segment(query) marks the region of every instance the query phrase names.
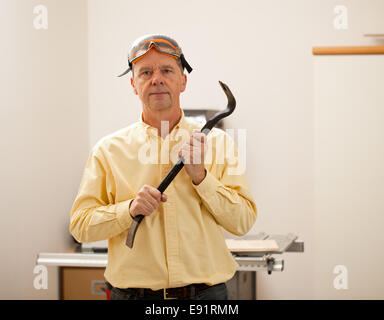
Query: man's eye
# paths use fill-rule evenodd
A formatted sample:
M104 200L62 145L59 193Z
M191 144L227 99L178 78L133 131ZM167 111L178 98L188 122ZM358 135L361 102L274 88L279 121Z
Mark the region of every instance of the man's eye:
M149 77L151 75L151 71L149 70L143 70L145 71L141 71L139 75L142 77Z

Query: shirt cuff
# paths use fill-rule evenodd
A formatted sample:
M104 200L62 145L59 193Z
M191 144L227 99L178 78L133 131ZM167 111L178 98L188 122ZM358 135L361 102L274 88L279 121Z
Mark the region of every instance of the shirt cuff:
M123 201L119 203L118 204L116 209L117 219L119 223L123 229L127 229L129 227L133 220L130 214L129 209L131 202L135 199L131 199L129 200Z
M207 202L212 204L216 202L215 200L217 196L217 191L220 186L222 186L221 182L213 175L207 170L206 171L206 175L202 182L200 184L196 185L192 183L193 186L201 198Z

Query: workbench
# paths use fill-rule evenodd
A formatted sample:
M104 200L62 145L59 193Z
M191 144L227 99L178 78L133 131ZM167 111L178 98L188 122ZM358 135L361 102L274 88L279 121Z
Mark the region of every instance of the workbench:
M256 272L268 272L269 275L273 272L280 272L284 270L284 261L281 256L287 252L304 252L304 242L297 240L297 236L291 233L284 235L269 235L262 232L255 235L251 235L238 238L234 241L231 239L227 239L227 244L234 258L239 265L237 272L233 279L227 282L228 291L230 299L256 299ZM105 290L106 285L103 274L107 265L108 253L96 253L91 251L85 252L78 247L71 251L62 253L39 253L37 256L37 265L52 266L59 267L60 283L60 299L106 299ZM246 246L240 250L236 248L236 244L241 243L247 244L249 240L251 244L257 241L257 247L248 250ZM276 242L277 247L271 249L267 246L263 247L264 242L270 244L272 239Z

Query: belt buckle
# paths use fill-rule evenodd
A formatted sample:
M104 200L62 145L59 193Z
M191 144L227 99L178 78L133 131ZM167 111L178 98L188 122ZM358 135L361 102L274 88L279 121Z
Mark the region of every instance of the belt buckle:
M167 297L167 291L166 290L168 289L164 288L163 289L163 296L164 300L173 300L178 298L171 298Z

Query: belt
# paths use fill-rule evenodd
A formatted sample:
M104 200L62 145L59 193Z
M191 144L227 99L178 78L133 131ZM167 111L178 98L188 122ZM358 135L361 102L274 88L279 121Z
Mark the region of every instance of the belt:
M119 290L132 293L139 297L150 296L150 295L155 296L161 296L164 300L171 299L186 298L193 297L202 291L211 287L205 284L192 284L187 286L174 288L166 288L154 291L150 289L144 288L135 288L119 289Z

